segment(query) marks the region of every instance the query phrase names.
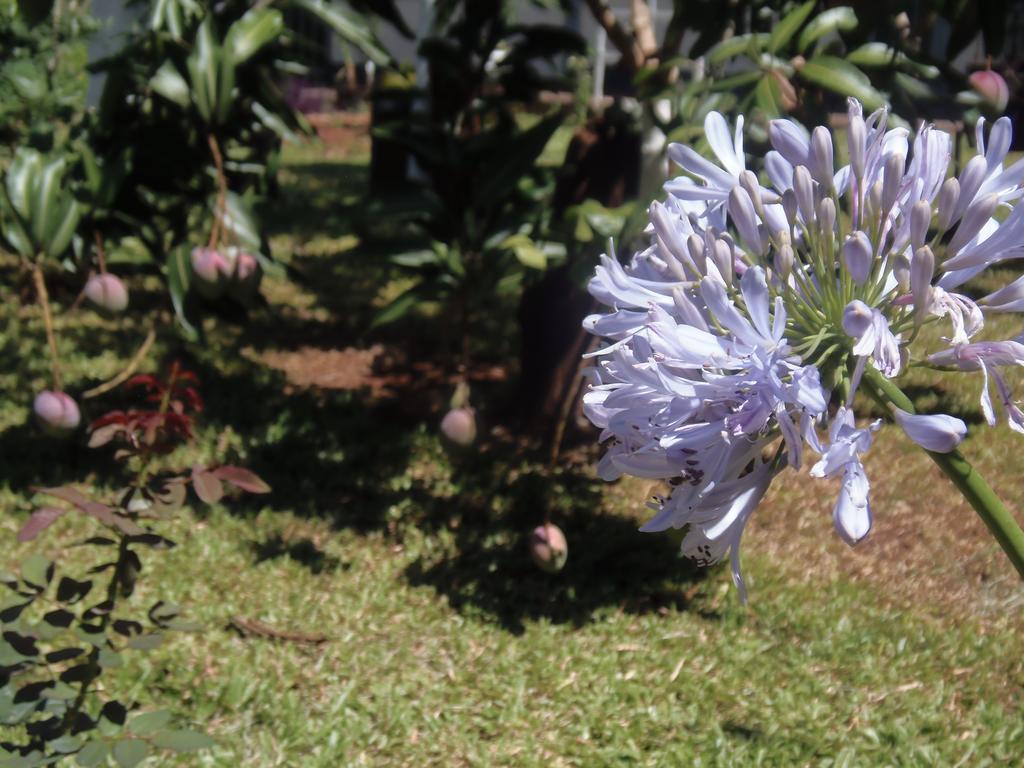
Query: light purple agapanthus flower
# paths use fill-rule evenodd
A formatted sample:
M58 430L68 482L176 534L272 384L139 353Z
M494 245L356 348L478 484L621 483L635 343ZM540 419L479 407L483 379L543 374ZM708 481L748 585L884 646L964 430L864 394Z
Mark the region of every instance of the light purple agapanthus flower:
M598 473L609 481L625 474L666 481L666 490L650 504L655 513L642 530L684 529L683 553L704 565L731 555L733 579L744 594L738 549L745 524L779 470L810 465L810 476L839 478L842 486L832 514L837 533L851 545L870 531L869 481L861 461L879 424L857 427L852 401L869 365L884 378L896 377L910 362L909 344L923 324L946 323L945 348L929 356L930 363L983 373L982 406L988 421L995 423L990 381L1012 427L1024 432L1024 418L999 368L1024 364L1024 340L977 342L987 312L1024 311L1024 277L975 302L960 287L988 266L1024 256L1024 207L1011 207L1024 193L1024 160L1004 169L1011 131L1007 118L995 122L985 143L983 124L978 129L979 155L951 175L952 138L931 126L923 126L911 141L905 128L888 129L885 109L864 118L860 103L850 99L846 166L835 168L833 134L822 126L809 132L791 120L772 121L763 178L750 170L743 148L742 117L732 131L721 114L708 115L704 128L717 164L688 147L673 145L668 154L686 173L666 183L667 200L650 204L649 245L622 265L613 254L603 256L588 289L612 311L586 318L585 328L610 342L596 353L584 408L608 445ZM893 407L893 417L911 439L931 452L952 452L967 433L962 420L943 414L912 414Z

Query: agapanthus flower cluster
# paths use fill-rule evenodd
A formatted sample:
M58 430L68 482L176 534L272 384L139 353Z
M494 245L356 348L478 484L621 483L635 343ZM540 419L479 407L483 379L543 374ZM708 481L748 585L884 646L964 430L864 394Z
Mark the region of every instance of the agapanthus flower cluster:
M588 290L613 311L587 317L585 328L611 342L597 352L584 409L609 446L599 466L599 476L610 481L625 474L667 482L665 492L650 502L655 514L642 531L684 528L683 554L705 565L731 554L733 578L743 596L738 545L746 522L779 470L809 466L811 476L842 479L833 514L836 531L850 545L865 537L872 524L868 479L861 461L880 423L859 426L853 410L854 396L868 372L891 380L911 362L908 347L924 323L946 323L945 347L923 363L982 372L982 409L990 425L997 421L992 388L1011 427L1024 432L1024 416L999 368L1024 364L1024 338L996 342L976 341L987 312L1024 312L1024 276L976 302L960 291L963 284L993 264L1024 255L1024 206L1013 205L1024 192L1024 160L1004 168L1012 133L1008 118L997 120L986 137L984 121L977 126L978 155L952 174L952 137L930 125L922 126L911 143L905 128L888 129L885 109L864 117L860 103L850 100L846 136L849 164L837 169L834 136L825 126L809 132L793 121L772 121L762 177L746 167L741 116L732 132L721 114L710 113L705 122L706 137L718 165L686 146L671 145L668 155L686 174L666 183L667 200L650 204L649 246L622 266L613 253L603 256ZM892 407L893 418L917 444L932 452L952 452L967 432L962 420L943 414L915 415Z

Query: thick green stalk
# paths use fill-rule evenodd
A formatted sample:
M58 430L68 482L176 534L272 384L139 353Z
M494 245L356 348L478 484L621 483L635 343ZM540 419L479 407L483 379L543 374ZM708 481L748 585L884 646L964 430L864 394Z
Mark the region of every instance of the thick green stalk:
M1020 575L1024 580L1024 533L1012 514L1003 504L996 494L981 476L957 449L949 453L926 452L954 484L976 511L998 542ZM883 403L890 403L909 413L916 413L912 401L894 384L885 378L869 365L865 373L865 380L875 398Z

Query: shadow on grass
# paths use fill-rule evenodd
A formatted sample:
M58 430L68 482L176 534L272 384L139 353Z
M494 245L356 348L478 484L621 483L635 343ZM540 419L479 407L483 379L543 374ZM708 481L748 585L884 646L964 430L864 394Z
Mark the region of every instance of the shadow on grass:
M429 586L445 597L455 610L493 620L515 635L524 632L526 622L544 619L557 624L569 623L581 627L594 619L595 612L608 607L632 614L689 609L692 598L691 587L704 579L707 572L678 557L678 547L667 537L646 536L638 532L634 521L599 513L581 514L559 522L568 540L569 557L564 569L556 574L545 574L532 563L527 548L529 526L518 528L476 526L458 531L456 555L434 563L423 557L409 566L406 575L412 585Z
M349 568L338 559L324 552L311 539L306 538L290 541L278 534L259 542L251 542L257 563L280 558L287 558L306 567L313 574L319 574Z

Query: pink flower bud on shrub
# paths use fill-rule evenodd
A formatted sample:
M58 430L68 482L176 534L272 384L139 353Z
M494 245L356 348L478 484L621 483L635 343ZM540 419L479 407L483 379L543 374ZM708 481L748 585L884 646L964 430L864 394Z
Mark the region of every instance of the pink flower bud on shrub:
M252 254L244 251L237 251L234 255L233 265L228 286L228 290L231 296L243 304L249 304L257 294L262 276L262 270L258 261Z
M34 399L33 410L41 425L49 432L58 433L70 431L76 428L80 422L80 412L76 401L65 393L48 390L42 390Z
M530 554L535 564L542 570L548 573L557 573L564 567L568 554L567 542L563 533L559 527L549 522L534 529L530 537Z
M996 112L1003 112L1008 104L1009 92L1007 84L1003 77L993 70L980 70L971 74L968 79L971 85L990 105Z
M228 260L217 249L202 247L192 249L190 260L194 279L193 283L202 297L213 299L219 297L223 290L231 271Z
M111 313L120 313L128 307L128 292L123 282L114 275L107 273L90 276L83 291L87 299L99 310Z
M476 435L476 426L474 412L472 408L456 408L447 412L441 423L441 431L451 441L462 446L468 446L474 442Z

